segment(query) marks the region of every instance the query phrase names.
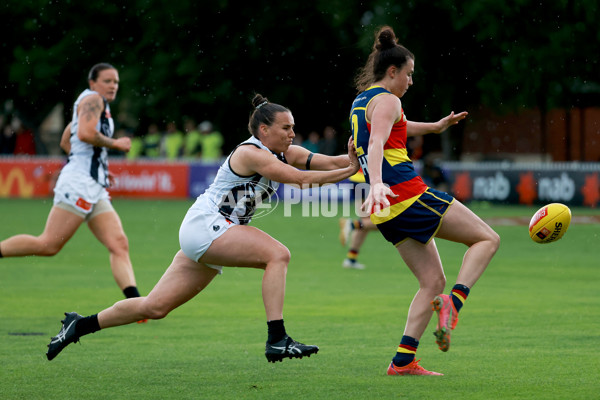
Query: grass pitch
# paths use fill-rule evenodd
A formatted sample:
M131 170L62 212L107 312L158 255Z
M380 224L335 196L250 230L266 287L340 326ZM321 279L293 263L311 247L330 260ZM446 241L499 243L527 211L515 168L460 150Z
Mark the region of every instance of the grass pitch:
M597 354L600 311L598 250L600 225L573 223L564 238L554 244L538 245L529 240L526 225L492 225L502 238L501 248L467 300L449 352L441 353L433 341L433 321L422 338L417 356L425 368L446 374L442 377L389 377L384 374L402 335L407 309L418 285L394 249L377 233L370 234L359 258L368 266L364 272L340 268L345 251L337 242L337 218L301 217L300 208L292 208L292 217L284 217L281 206L270 215L252 222L285 244L292 251L284 313L287 330L296 340L321 346L317 356L270 365L263 356L266 327L261 296L261 270L226 268L203 293L162 320L108 329L88 336L67 348L52 363L45 360L46 343L58 332L63 311L76 311L85 315L95 313L124 297L111 277L107 252L84 225L58 256L0 259L0 399L282 399L369 399L392 398L415 399L587 399L598 398L600 359ZM192 201L114 201L130 241L131 255L140 291L146 294L162 275L178 248L178 226ZM0 200L0 239L19 233L39 234L43 228L52 200ZM465 249L462 245L437 241L448 279L447 293L453 284ZM481 217L531 217L534 207L471 206ZM588 209L572 209L574 216L600 212Z

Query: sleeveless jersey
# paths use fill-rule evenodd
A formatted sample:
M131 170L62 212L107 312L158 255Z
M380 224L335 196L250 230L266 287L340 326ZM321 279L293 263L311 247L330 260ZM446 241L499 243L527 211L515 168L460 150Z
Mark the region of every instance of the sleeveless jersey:
M108 175L108 170L107 149L104 147L97 147L82 141L78 138L77 131L79 122L77 112L78 107L83 98L93 94L98 94L97 92L87 89L78 96L74 105L71 126L71 135L70 139L71 149L67 163L63 169L64 172L69 172L86 173L102 186L106 188L109 186ZM104 107L99 121L95 129L107 137L112 137L114 132L114 123L110 113L110 109L107 101L103 97Z
M204 193L200 195L192 208L200 208L210 212L218 212L233 223L243 225L248 224L261 202L271 197L279 187L279 183L266 178L258 174L247 176L240 176L231 169L230 160L235 148L219 169L214 181ZM261 149L268 151L283 162L287 162L282 153L278 155L272 152L253 136L235 147L237 148L244 145L253 145Z
M401 213L418 199L420 195L426 191L427 186L415 171L413 164L408 155L406 147L407 135L407 119L402 109L401 117L393 125L389 138L384 145L382 165L382 179L398 197L394 198L387 197L391 205L374 215L371 209L371 219L376 225L392 219ZM372 99L383 94L392 94L381 86L372 86L357 96L352 105L350 116L350 122L360 165L364 173L366 182L370 183L368 168L368 146L372 124L367 120L366 113L367 108Z

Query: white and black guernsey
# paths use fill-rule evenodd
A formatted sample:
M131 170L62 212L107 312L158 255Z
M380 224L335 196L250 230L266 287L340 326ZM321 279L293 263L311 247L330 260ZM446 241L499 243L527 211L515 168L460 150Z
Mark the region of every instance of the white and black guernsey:
M258 174L254 174L250 176L240 176L231 169L230 162L231 155L235 152L235 148L221 166L214 181L210 186L197 200L193 208L200 207L218 212L233 223L243 225L248 224L260 203L271 197L279 187L279 183L266 178ZM269 152L283 162L287 162L283 154L275 154L254 137L252 137L237 146L252 145Z
M108 156L106 148L94 146L80 140L77 134L79 119L77 112L79 105L83 98L93 94L98 94L97 92L87 89L79 95L74 105L70 139L71 149L68 159L68 162L62 171L69 172L87 172L97 182L105 188L109 187L108 172ZM114 122L111 116L108 102L103 98L104 107L95 130L106 136L112 138L114 133Z

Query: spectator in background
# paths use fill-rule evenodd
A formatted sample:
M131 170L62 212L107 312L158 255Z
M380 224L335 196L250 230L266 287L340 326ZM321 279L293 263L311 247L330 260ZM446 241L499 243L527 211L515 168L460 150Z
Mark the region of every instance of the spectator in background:
M165 157L168 160L174 160L180 157L182 153L183 149L184 137L182 132L177 129L176 123L172 121L166 124L166 132L162 139L161 144L161 156Z
M422 159L424 154L423 146L424 144L424 140L423 136L414 136L409 138L408 136L406 145L408 157L413 161Z
M196 158L200 157L202 148L201 143L202 138L201 134L197 128L194 120L190 118L185 120L184 129L185 133L183 155L188 158Z
M36 150L35 139L33 131L24 125L20 119L16 118L13 121L13 125L15 128L15 140L14 155L36 155Z
M298 133L296 133L296 135L293 140L293 144L298 146L302 146L303 142L304 142L304 138L302 134Z
M121 128L115 131L114 138L120 138L125 137L129 138L131 142L131 146L129 151L125 153L121 151L109 149L108 154L112 157L126 157L127 160L134 160L138 158L142 155L144 148L144 144L142 139L138 136L134 135L133 131L129 129L125 128Z
M437 190L447 192L449 189L448 181L442 169L438 164L432 152L423 158L423 168L422 175L423 179L427 185L436 189Z
M36 145L38 145L38 153L41 153L52 156L62 156L64 152L60 145L61 135L64 131L64 126L69 123L65 121L65 111L63 103L58 102L44 118L37 127L36 141Z
M126 160L133 160L137 159L143 155L144 151L144 142L142 138L130 130L125 130L125 135L130 138L131 142L131 146L130 151L126 153Z
M15 131L12 126L11 118L5 118L5 123L1 127L2 131L0 133L0 154L13 154L15 149L16 137Z
M320 149L319 146L320 138L318 132L314 131L311 131L308 135L307 140L303 141L302 146L308 150L313 153L319 153Z
M158 158L160 155L160 144L162 135L157 124L151 123L148 127L147 133L143 138L143 152L146 157L154 158Z
M126 129L122 128L118 128L120 129L115 129L112 139L117 139L127 137L131 138L131 134L128 133ZM122 150L113 148L107 148L107 153L109 157L122 157L124 156L124 152Z
M336 133L335 129L331 126L325 126L323 134L323 139L319 142L320 148L320 153L328 155L334 155L338 154L338 145L337 140Z
M223 137L219 131L214 130L213 124L209 121L203 121L198 127L201 133L202 159L204 161L211 162L218 161L221 157L222 153Z

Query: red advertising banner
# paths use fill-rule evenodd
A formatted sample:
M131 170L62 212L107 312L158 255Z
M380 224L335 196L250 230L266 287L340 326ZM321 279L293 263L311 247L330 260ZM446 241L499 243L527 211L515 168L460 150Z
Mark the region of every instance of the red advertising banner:
M189 167L187 163L143 162L128 162L124 160L109 159L109 170L115 180L109 190L113 197L156 198L187 198L189 191ZM67 158L31 158L7 157L0 159L0 198L17 198L50 197L54 196L53 189L61 169Z
M185 163L143 162L130 162L111 159L109 162L109 170L115 180L109 190L112 197L134 197L157 198L188 198L189 176L189 165Z
M0 158L0 198L5 198L10 197L21 198L44 197L53 196L53 188L61 168L64 165L65 159L30 158L10 157Z

